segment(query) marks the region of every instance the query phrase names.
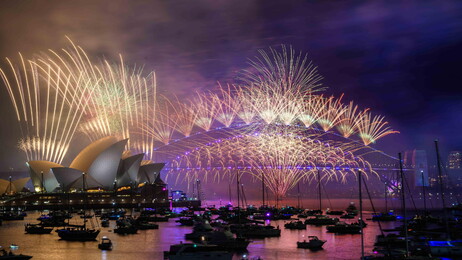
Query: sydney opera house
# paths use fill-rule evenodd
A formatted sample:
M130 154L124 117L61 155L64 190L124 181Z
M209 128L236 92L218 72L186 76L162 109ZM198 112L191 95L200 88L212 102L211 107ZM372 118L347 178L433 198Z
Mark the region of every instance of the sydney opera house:
M168 193L167 186L160 177L160 173L165 163L155 163L143 159L144 154L138 154L132 155L130 151L124 150L129 139L119 140L111 135L93 142L82 150L74 159L68 167L50 161L31 161L27 162L32 183L36 192L30 195L15 199L6 204L13 206L27 206L31 207L46 204L51 208L68 203L78 208L83 204L83 193L90 203L102 207L114 205L135 204L139 206L143 204L152 205L168 204ZM14 187L14 191L18 190L20 185L24 186L26 179L19 183L12 183L1 186Z

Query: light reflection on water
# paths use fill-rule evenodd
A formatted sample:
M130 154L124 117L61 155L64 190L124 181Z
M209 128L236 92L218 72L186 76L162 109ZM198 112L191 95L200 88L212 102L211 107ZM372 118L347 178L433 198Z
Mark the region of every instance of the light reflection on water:
M74 242L60 241L56 233L40 235L34 235L24 234L24 223L30 222L35 223L39 212L29 212L29 216L24 221L4 221L0 229L0 245L7 246L14 243L21 247L16 252L32 255L34 260L51 260L66 259L70 260L87 259L119 260L138 259L163 259L163 251L168 250L170 245L184 240L184 234L192 232L190 227L179 227L172 218L169 222L159 222L159 230L141 230L135 235L129 235L123 236L112 233L116 221L111 221L111 227L102 229L99 238L106 235L113 241L113 251L102 251L97 248L98 242ZM325 227L307 226L307 230L284 230L284 221L272 221L271 225L280 226L282 230L281 237L277 238L256 239L249 245L247 255L252 257L259 256L265 260L280 259L360 259L360 235L338 235L327 233ZM304 240L309 234L327 240L322 251L312 251L305 249L297 249L296 242ZM368 220L368 227L364 229L365 237L366 252L372 252L375 237L379 232L378 224ZM392 228L394 223L383 223L384 228ZM77 215L70 222L82 221ZM240 259L243 254L237 254L233 259ZM370 218L371 214L366 212L365 219Z

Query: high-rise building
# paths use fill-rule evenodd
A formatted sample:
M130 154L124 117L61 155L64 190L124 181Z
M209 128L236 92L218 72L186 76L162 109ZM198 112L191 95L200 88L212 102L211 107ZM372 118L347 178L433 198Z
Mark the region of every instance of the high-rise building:
M425 150L414 150L414 154L415 170L414 175L415 173L415 186L429 186L428 177L428 168L427 155Z
M412 167L414 170L413 174L409 175L407 179L411 187L416 187L429 186L429 170L426 151L424 150L414 150L405 152L404 162L406 165Z
M458 151L452 151L449 153L448 160L448 168L451 169L461 169L462 159L462 152Z

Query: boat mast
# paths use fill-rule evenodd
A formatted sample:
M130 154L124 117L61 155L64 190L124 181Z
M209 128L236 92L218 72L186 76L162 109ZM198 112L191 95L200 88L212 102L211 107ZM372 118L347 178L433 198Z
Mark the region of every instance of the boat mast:
M200 180L198 179L196 179L196 185L197 195L198 201L201 201L202 197L201 199L201 193Z
M322 215L322 205L321 190L321 184L320 171L318 168L318 190L319 204L319 208L321 212Z
M237 199L238 215L238 220L239 224L241 223L240 218L241 217L240 214L240 189L239 185L240 187L239 178L239 170L236 170L236 177L237 193Z
M442 202L443 210L445 220L446 232L449 239L449 233L448 218L446 208L444 192L444 188L443 181L441 165L439 150L438 145L438 140L435 140L436 153L437 157L438 171L439 182L440 186L440 190Z
M298 202L297 204L297 208L300 209L300 186L298 181L297 183L297 198Z
M9 176L9 194L12 194L12 178L13 177Z
M361 259L364 259L364 241L363 226L362 222L363 218L363 214L362 195L362 174L361 170L358 171L358 175L359 201L359 212L360 214L358 222L360 227L361 237Z
M44 178L43 171L41 171L41 192L44 193Z
M402 203L403 217L405 234L406 252L406 258L409 254L408 233L408 231L406 215L405 194L405 182L403 170L402 157L401 153L399 153L399 163L401 179L401 193Z
M388 213L388 208L387 193L387 188L388 190L387 182L385 182L385 191L384 195L385 201L385 212Z
M86 227L86 220L87 222L86 215L86 207L87 199L85 187L85 172L82 173L82 178L83 182L82 187L84 195L84 203L83 207L84 213L84 230Z
M264 175L264 171L261 172L262 182L262 206L266 205L265 204L265 184Z
M426 197L425 183L424 178L424 174L423 170L421 170L422 186L423 197L424 205L424 217L428 216L427 215Z
M231 174L229 175L228 190L229 199L229 203L230 205L232 200L231 189Z

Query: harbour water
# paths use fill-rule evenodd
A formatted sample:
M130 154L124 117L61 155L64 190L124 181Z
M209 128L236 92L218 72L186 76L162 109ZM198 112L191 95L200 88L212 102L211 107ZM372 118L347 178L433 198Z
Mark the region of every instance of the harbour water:
M28 212L28 216L22 221L4 221L0 229L0 245L6 247L13 243L19 246L17 253L32 255L34 260L56 260L65 259L69 260L90 259L113 260L144 259L163 259L163 251L168 250L170 245L181 241L186 242L184 235L191 232L191 227L181 227L172 219L168 222L159 222L159 230L140 230L134 235L119 235L112 232L116 222L112 220L109 228L101 228L99 239L103 236L108 236L114 244L112 251L102 251L97 248L98 242L69 242L60 240L55 231L50 234L36 235L24 234L24 223L35 223L41 212ZM359 259L361 255L360 242L360 235L340 235L326 232L326 226L307 226L307 230L288 230L284 228L284 220L271 221L271 225L281 227L281 237L276 238L254 239L248 248L248 252L234 255L233 260L237 260L246 257L252 258L258 256L265 260L314 259L337 259L341 260L354 259ZM365 252L371 254L373 250L375 238L380 232L377 222L367 221L368 225L364 230ZM307 235L314 235L326 241L323 250L313 251L306 249L297 249L296 241L303 241ZM388 222L381 225L385 228L391 228L401 223ZM71 220L71 224L76 224L82 221L79 216L74 216ZM371 211L366 211L364 217L366 219L371 218Z

